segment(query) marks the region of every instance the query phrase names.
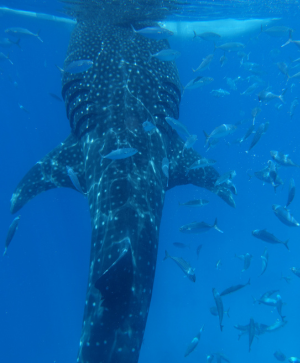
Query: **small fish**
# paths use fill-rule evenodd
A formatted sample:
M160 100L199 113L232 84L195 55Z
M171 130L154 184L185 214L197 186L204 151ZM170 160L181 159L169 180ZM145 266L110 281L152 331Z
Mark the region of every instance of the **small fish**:
M174 242L173 245L178 248L185 249L186 248L190 248L190 246L183 243L178 242Z
M10 58L9 55L5 55L4 53L0 52L0 61L7 60L13 65L13 63Z
M243 43L233 42L228 42L230 43L225 43L217 47L215 43L215 50L218 49L220 49L224 51L225 53L226 51L229 52L238 51L246 47L245 46Z
M216 268L217 270L221 270L222 262L221 260L218 260L216 264Z
M169 49L164 49L154 54L151 54L150 52L150 56L148 62L149 63L153 57L161 61L164 61L171 62L177 59L181 54L180 52L175 50Z
M288 71L288 65L284 62L280 62L276 63L276 64L281 73L287 77L287 81L286 81L287 83L290 78L291 78Z
M261 110L262 109L258 107L254 107L256 108L252 109L251 113L252 117L253 125L255 124L256 117L260 114Z
M281 274L281 279L285 280L287 284L288 283L289 284L292 279L290 276L283 276L283 274Z
M283 96L283 94L279 95L276 95L269 91L265 90L263 90L258 94L258 98L259 102L263 102L265 101L267 102L275 99L279 99L282 103L284 103Z
M291 28L284 26L274 26L269 28L263 29L263 27L261 24L261 33L265 33L272 37L283 37L284 35L293 31Z
M276 350L278 351L275 351L274 355L273 353L274 356L277 360L282 362L285 361L286 357L280 350Z
M262 256L261 255L262 263L262 270L260 275L258 276L262 276L265 272L267 268L268 264L269 257L267 249L265 249L265 250Z
M289 188L288 197L287 202L285 208L286 208L290 205L293 200L295 196L295 183L293 178L290 179Z
M222 322L224 313L223 303L220 295L214 287L212 290L212 291L218 313L219 319L220 328L221 332L223 328Z
M167 178L167 186L168 188L169 174L169 159L166 157L164 157L162 161L162 169L163 173Z
M255 324L253 318L250 319L249 328L249 352L251 351L251 347L255 334Z
M197 257L198 260L200 252L202 248L202 244L201 244L197 247L196 251Z
M287 360L291 363L300 363L300 358L295 357L291 357Z
M62 102L62 99L60 97L53 93L49 93L50 96L56 100L60 102Z
M290 227L299 227L300 225L295 219L291 213L290 212L290 211L279 205L275 205L275 203L272 207L273 210L278 219L284 224Z
M289 250L288 244L289 240L283 241L280 240L271 233L265 229L261 230L253 230L252 233L253 236L264 241L265 242L272 244L282 244Z
M144 121L142 125L145 132L150 132L156 128L156 126L155 126L149 121Z
M84 195L86 195L86 193L84 193L82 189L78 178L76 174L72 168L68 166L66 166L66 170L68 175L71 180L72 184L73 184L77 191Z
M79 60L73 61L64 68L64 72L66 72L72 74L76 74L80 73L85 72L93 66L93 61L84 59Z
M246 271L250 266L251 262L251 261L253 257L251 254L247 253L243 255L236 255L234 256L242 260L243 262L244 260L244 266L242 272Z
M212 90L210 93L215 97L220 98L220 97L229 96L230 94L231 93L226 90L219 88L221 89L216 90Z
M205 144L206 146L210 139L215 138L222 138L236 131L237 127L236 125L230 124L222 124L214 129L209 136L204 130L203 132L205 136L206 140L206 144Z
M228 59L225 54L227 53L224 52L223 56L221 56L219 61L222 68L224 64L227 64L225 63L229 60Z
M211 308L210 306L210 313L214 316L218 316L218 311L216 306L212 306ZM229 317L230 317L229 312L230 308L228 308L227 311L224 311L224 315L225 314Z
M202 158L197 160L187 169L186 176L187 176L190 171L193 170L197 169L204 168L214 165L216 162L216 161L212 159Z
M196 207L201 207L206 205L210 202L209 201L202 199L198 199L196 200L192 200L184 203L180 203L179 201L179 206Z
M236 175L236 173L233 169L232 171L230 171L220 176L216 181L214 185L215 187L227 182L227 181L231 181Z
M272 184L276 192L276 188L280 185L282 185L284 184L281 178L280 178L277 173L276 176L275 184L272 177L271 179L270 173L269 166L268 166L263 169L259 171L254 173L254 176L266 183Z
M198 334L193 339L187 348L185 352L184 358L185 357L187 357L197 346L200 340L201 334L203 330L204 326L205 325L203 325L200 330Z
M183 90L190 89L195 89L205 85L209 84L214 81L214 79L210 77L205 77L199 76L188 82L188 83L184 88Z
M221 38L221 35L218 34L213 32L205 32L200 34L196 34L195 30L194 32L194 38L196 37L200 37L202 39L206 41L216 42L217 41Z
M182 155L184 158L184 150L187 149L191 148L197 140L197 135L191 135L186 141L183 147Z
M5 48L9 48L13 45L17 45L20 49L20 39L19 39L15 42L7 38L0 38L0 47Z
M277 151L272 150L271 152L270 150L271 157L279 164L283 166L289 166L296 167L300 167L300 166L296 164L290 159L288 154L284 154Z
M20 215L19 214L13 221L9 227L6 239L4 252L3 255L5 255L7 251L8 247L12 240L14 236L16 231L18 228L20 217Z
M214 56L213 54L209 54L207 57L203 58L203 59L200 65L195 69L196 70L192 69L194 73L200 71L202 71L209 67L209 66L212 61Z
M254 91L256 89L260 86L259 85L258 83L254 83L248 87L245 91L240 94L243 95L251 95Z
M184 226L180 227L179 231L184 233L191 234L198 234L207 232L211 229L215 229L219 232L222 233L224 232L220 230L217 224L217 217L213 225L210 225L205 222L193 222Z
M255 126L253 123L248 129L245 134L242 138L242 141L245 141L254 131Z
M300 268L293 267L289 269L296 275L296 276L300 278Z
M285 316L282 315L282 311L283 303L281 296L278 294L277 293L276 300L277 298L276 303L276 307L277 311L280 316L283 321L285 317Z
M263 134L265 133L269 126L269 122L268 122L260 124L260 125L255 133L249 148L246 152L249 153L252 148L257 144Z
M177 120L171 117L165 117L165 121L179 134L183 135L184 137L189 138L191 135L185 126Z
M206 363L212 363L213 359L214 359L214 355L212 354L208 354L210 355L207 355L206 359Z
M35 37L41 41L42 42L44 41L39 37L40 31L37 31L39 32L35 34L30 31L29 30L24 28L15 27L13 28L9 28L5 30L5 33L10 34L8 35L14 36L18 38L24 38Z
M222 292L221 291L220 296L224 296L230 294L239 290L243 288L248 285L250 285L250 277L248 281L246 284L240 284L232 286L226 289Z
M190 266L190 264L183 259L182 258L170 256L166 250L165 253L164 262L167 258L171 258L180 268L191 281L194 282L196 281L195 269Z
M290 109L289 113L292 120L294 113L294 112L297 106L299 105L298 98L295 98L292 102L290 108Z
M104 159L117 160L124 159L130 157L134 155L138 152L138 150L133 148L122 148L114 150L105 156L100 155L102 156L100 157Z
M166 39L172 36L173 34L173 32L165 28L157 27L148 27L137 30L131 25L131 27L135 34L137 34L141 35L146 38L155 40L159 40Z
M23 105L19 104L18 103L19 108L23 111L28 114L30 114L30 113Z

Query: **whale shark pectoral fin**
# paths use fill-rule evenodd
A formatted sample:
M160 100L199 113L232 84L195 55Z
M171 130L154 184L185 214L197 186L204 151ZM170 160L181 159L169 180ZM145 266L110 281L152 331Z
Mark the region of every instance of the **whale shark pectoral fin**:
M200 187L205 188L222 198L226 203L235 208L235 202L231 191L224 185L218 186L216 189L215 183L219 176L219 173L211 166L199 169L191 170L187 175L186 169L192 165L196 161L202 158L200 154L191 148L186 150L184 158L180 157L183 146L183 141L179 137L174 136L172 140L172 144L170 147L173 151L172 157L170 160L170 173L168 189L176 186L189 184L193 184Z
M65 141L55 148L42 159L36 163L22 179L15 190L11 198L11 213L15 213L25 205L28 201L32 199L37 195L47 190L59 187L67 187L75 189L66 171L66 165L71 166L75 173L76 173L84 192L86 192L85 183L85 177L83 163L83 155L79 144L76 137L71 133Z

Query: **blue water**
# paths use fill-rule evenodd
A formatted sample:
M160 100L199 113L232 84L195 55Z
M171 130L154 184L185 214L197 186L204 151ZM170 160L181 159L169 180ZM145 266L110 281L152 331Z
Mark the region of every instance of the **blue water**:
M140 358L140 363L165 362L204 362L208 353L222 352L233 362L273 362L275 350L280 349L289 357L300 356L299 333L299 318L300 280L288 270L293 266L300 267L299 229L285 226L275 216L271 208L273 204L286 205L289 179L293 176L297 188L300 183L299 168L280 168L279 173L285 183L275 194L272 186L253 178L249 181L248 173L261 170L270 158L270 149L288 153L294 162L300 163L299 137L300 131L300 107L296 108L292 122L289 113L291 103L299 94L299 79L289 80L289 88L284 96L285 103L279 111L275 106L278 100L259 105L256 91L250 96L239 95L251 84L246 81L238 82L236 92L228 87L225 77L244 79L251 74L242 68L235 53L228 53L228 62L221 68L219 62L222 52L216 49L214 61L202 75L213 77L215 82L202 88L186 91L181 102L180 119L199 140L194 147L201 155L217 160L216 168L221 174L236 169L237 175L234 182L238 190L236 209L232 209L214 194L194 186L179 187L167 192L161 227L156 276L148 321ZM87 200L73 190L56 189L40 195L20 210L21 219L17 233L0 265L0 323L1 361L8 363L25 362L31 363L76 362L88 273L91 229ZM7 230L13 218L9 211L10 198L18 182L33 165L68 136L70 131L64 105L49 96L49 92L60 95L61 86L60 75L54 64L63 65L70 34L68 29L40 21L4 15L1 19L0 35L5 37L4 30L12 26L25 27L36 33L40 28L43 44L36 39L21 40L21 49L14 46L8 50L13 65L3 60L0 65L0 89L1 129L0 155L1 175L0 214L3 249ZM276 95L285 88L286 78L277 70L276 61L289 63L300 56L299 49L293 44L280 48L289 37L275 38L256 32L232 39L246 44L245 52L250 54L249 61L260 64L266 73L261 76ZM250 144L251 138L241 145L228 146L227 142L242 136L250 125L250 121L205 154L203 130L209 133L216 127L224 123L229 124L251 117L251 110L258 105L262 110L257 119L257 124L269 121L270 125L267 132L249 154L245 153ZM238 342L238 332L233 326L237 324L247 325L251 317L257 322L272 325L279 317L275 308L254 304L252 296L257 297L271 289L279 289L284 303L283 312L288 323L280 330L262 335L253 341L251 353L248 352L248 336L243 336ZM171 45L183 54L176 60L183 86L194 77L191 69L198 66L202 58L213 52L213 44L190 39ZM214 305L212 287L220 291L230 286L247 282L250 277L252 284L239 292L223 297L224 309L230 308L230 318L224 316L222 334L219 327L218 318L211 315L208 309ZM204 221L212 224L216 216L223 235L214 230L202 235L184 235L179 232L179 226L194 221ZM184 257L196 269L197 283L191 283L171 260L163 261L166 248L171 255ZM57 14L60 5L32 1L28 4L20 0L1 5L17 8ZM290 252L281 245L269 245L252 237L251 230L266 228L282 240L290 239ZM288 13L283 9L283 18L275 24L293 27L293 39L300 39L299 12ZM200 198L211 201L203 209L185 209L177 203ZM198 348L185 359L184 351L204 323L204 328ZM250 268L242 273L243 263L235 256L251 252L253 258ZM266 272L261 278L261 256L266 246L269 253L269 264ZM296 219L300 220L300 198L298 193L290 207ZM209 91L220 88L230 91L230 97L214 98ZM190 244L190 249L180 250L173 246L173 241ZM258 14L260 18L273 16L267 7ZM280 279L281 273L292 277L290 285ZM197 261L196 248L201 242L203 246ZM280 50L275 59L270 52L274 49ZM223 261L220 271L215 267L218 260ZM20 109L18 103L27 108L29 114ZM290 74L296 74L300 68L290 69ZM225 10L221 17L227 18Z

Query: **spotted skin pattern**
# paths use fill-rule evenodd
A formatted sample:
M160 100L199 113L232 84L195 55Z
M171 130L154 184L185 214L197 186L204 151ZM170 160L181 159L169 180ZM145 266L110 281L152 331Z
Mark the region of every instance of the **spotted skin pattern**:
M183 143L179 136L165 121L165 116L179 119L180 85L178 72L174 62L164 62L154 59L148 64L149 55L170 47L166 40L150 40L132 32L131 26L93 24L86 21L78 24L72 34L65 62L65 67L72 62L80 59L93 60L93 66L85 72L78 74L64 73L62 77L62 93L72 133L67 139L33 167L21 181L12 196L11 210L14 214L28 201L43 191L58 187L68 187L76 190L67 174L66 165L70 166L76 173L83 191L87 194L91 219L92 233L89 274L79 351L77 361L81 363L137 363L150 304L155 272L160 224L166 191L178 185L191 183L216 193L234 207L234 201L230 192L224 187L215 188L214 183L220 175L211 167L192 171L186 176L186 169L202 156L190 148L182 155ZM135 148L139 152L132 156L121 160L102 159L101 156L119 148ZM147 119L156 126L155 133L146 133L142 125ZM169 183L161 168L163 158L169 158ZM144 27L137 23L133 25L137 29Z

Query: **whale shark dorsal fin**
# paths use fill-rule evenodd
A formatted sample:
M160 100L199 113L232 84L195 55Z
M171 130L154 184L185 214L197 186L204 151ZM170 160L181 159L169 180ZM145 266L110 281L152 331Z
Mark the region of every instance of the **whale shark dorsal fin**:
M35 164L23 178L18 185L13 194L11 200L11 213L15 213L25 205L28 201L32 199L37 195L47 190L59 187L68 187L76 190L71 180L68 176L66 170L66 164L68 163L76 173L84 192L86 192L84 170L81 149L76 137L71 133L66 140L50 152L42 159Z

